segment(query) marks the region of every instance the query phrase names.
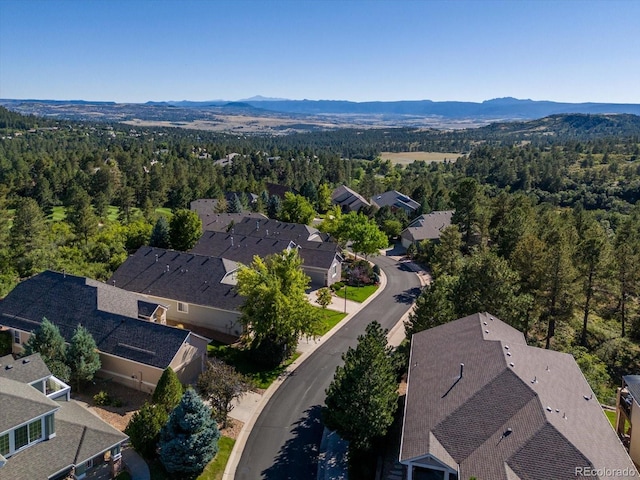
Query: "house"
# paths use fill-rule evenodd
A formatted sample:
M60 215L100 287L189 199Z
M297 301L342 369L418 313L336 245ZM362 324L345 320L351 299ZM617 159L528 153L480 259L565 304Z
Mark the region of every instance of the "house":
M623 377L622 387L618 389L617 393L616 412L616 431L627 448L632 459L636 464L640 464L640 426L640 390L640 375L627 375ZM633 424L636 424L636 430L633 429Z
M226 232L236 224L241 222L246 218L252 219L255 221L259 220L261 221L268 220L268 217L260 213L253 212L233 213L212 213L204 213L197 209L196 210L192 209L197 212L202 222L203 231L213 231Z
M417 244L424 240L439 241L441 231L445 228L451 225L451 219L454 211L450 210L448 211L435 211L428 214L421 215L414 219L401 233L401 238L402 246L407 248L412 244Z
M382 193L371 198L371 204L379 208L387 206L394 210L403 210L409 217L413 216L420 207L419 203L407 196L397 191L393 190Z
M267 182L265 185L266 190L269 196L269 197L276 196L283 200L284 200L286 193L300 194L299 192L287 186ZM280 158L278 157L270 157L269 160L270 161Z
M18 284L0 303L0 327L13 331L13 353L20 353L32 332L38 328L45 317L58 327L66 342L70 342L76 327L81 324L91 333L99 351L101 366L99 375L128 386L149 392L153 391L164 369L171 366L183 383L193 383L205 367L208 340L187 330L164 325L168 307L143 296L91 279L50 271L45 271Z
M317 287L328 286L340 280L342 258L340 254L338 245L332 242L322 242L302 240L297 242L281 238L283 235L261 236L250 236L223 232L205 231L190 253L222 258L246 265L250 265L255 255L263 258L295 247L302 261L302 269L311 279L312 286Z
M196 327L201 327L238 337L242 331L242 327L238 320L240 316L239 308L245 300L235 292L237 263L231 260L165 249L143 246L132 255L114 272L109 282L127 291L139 293L149 300L167 305L167 320L175 324L186 324Z
M2 408L0 415L0 478L14 480L84 478L88 475L99 473L101 478L113 478L121 469L121 448L128 437L111 426L70 398L70 387L52 375L38 353L18 360L10 356L0 357L0 404Z
M432 478L465 480L472 478L498 480L518 479L621 478L633 478L639 474L614 431L574 359L569 354L528 346L522 333L487 313L478 313L413 335L412 340L399 461L407 467L407 480Z
M331 199L332 203L340 206L342 210L346 212L353 211L358 212L363 207L370 207L370 203L362 196L345 185L341 185L332 192Z
M254 216L244 215L232 224L228 223L225 225L224 216L220 222L211 222L206 230L222 232L228 232L234 235L242 235L255 237L272 238L277 238L283 240L290 240L296 242L310 241L317 242L324 242L328 240L329 236L319 231L317 228L307 225L292 223L266 218L258 218Z

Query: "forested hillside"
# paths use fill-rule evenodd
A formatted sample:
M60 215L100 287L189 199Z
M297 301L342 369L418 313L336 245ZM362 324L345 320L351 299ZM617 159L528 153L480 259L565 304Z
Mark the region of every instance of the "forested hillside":
M105 280L133 250L148 243L160 215L168 215L197 198L222 198L224 192L253 192L260 198L252 208L277 216L278 204L266 192L267 183L281 184L299 191L319 214L328 211L330 191L343 182L367 198L390 189L400 190L421 204L420 212L456 208L455 226L447 231L440 246L422 245L412 254L432 265L435 281L420 299L420 315L411 327L414 331L478 310L489 310L526 332L530 342L574 353L602 400L608 400L620 374L640 371L640 311L638 304L640 285L640 117L563 115L526 123L494 125L480 129L450 132L410 129L354 129L273 137L243 136L170 128L134 128L119 124L66 122L18 115L0 107L0 296L4 295L20 280L48 267ZM457 162L396 164L377 158L382 151L436 151L461 153ZM392 238L411 220L388 209L365 211Z

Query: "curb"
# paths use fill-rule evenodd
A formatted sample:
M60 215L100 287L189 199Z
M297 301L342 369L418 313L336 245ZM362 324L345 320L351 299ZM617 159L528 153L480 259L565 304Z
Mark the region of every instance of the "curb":
M311 349L300 355L269 387L263 394L261 400L249 421L244 424L237 439L227 462L223 476L223 480L230 480L234 479L238 464L250 433L257 419L268 402L289 374L294 371L318 348L336 333L363 308L380 294L386 288L387 280L386 276L381 269L380 276L380 286L373 294L360 304L360 308L355 312L350 313L317 341Z

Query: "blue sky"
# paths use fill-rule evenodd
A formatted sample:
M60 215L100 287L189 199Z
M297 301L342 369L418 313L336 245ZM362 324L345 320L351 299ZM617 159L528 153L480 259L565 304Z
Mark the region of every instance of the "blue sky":
M287 0L183 1L163 0L0 0L0 98L111 100L121 102L180 100L242 99L256 95L296 99L323 99L365 101L416 100L421 99L475 101L507 96L555 101L640 103L640 0L505 0L499 1L477 0Z

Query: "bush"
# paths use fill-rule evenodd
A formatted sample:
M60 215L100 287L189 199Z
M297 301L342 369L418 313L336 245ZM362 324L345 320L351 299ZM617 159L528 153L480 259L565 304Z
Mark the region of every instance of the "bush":
M12 350L12 336L11 331L0 331L0 356L4 356L10 354Z
M333 284L329 287L335 292L341 290L344 286L344 282L337 282Z
M94 395L93 400L95 405L102 406L107 406L111 405L113 400L112 399L108 393L104 391L100 391L98 394Z
M358 260L345 264L344 275L347 285L352 286L361 286L376 284L374 270L370 263L364 260Z

